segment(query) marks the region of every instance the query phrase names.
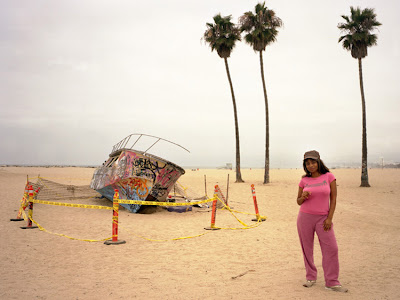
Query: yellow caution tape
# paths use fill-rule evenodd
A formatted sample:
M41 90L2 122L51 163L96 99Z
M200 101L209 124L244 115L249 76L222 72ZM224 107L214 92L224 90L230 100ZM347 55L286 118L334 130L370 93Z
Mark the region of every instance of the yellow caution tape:
M59 236L68 238L72 240L84 241L89 242L99 242L109 240L113 238L111 237L110 237L98 240L88 239L81 239L68 236L64 234L54 233L49 231L44 228L34 220L30 216L30 219L40 230L48 233L51 234Z
M22 215L24 220L27 221L28 219L26 214L25 211L22 211Z
M214 198L210 198L201 201L180 203L166 202L149 201L127 200L118 199L118 202L124 204L156 205L163 206L180 206L195 205L210 202L216 199L220 201L224 207L221 209L226 209L235 217L237 221L244 226L241 228L228 228L216 227L214 228L235 230L238 229L249 229L257 227L262 223L260 218L267 218L263 216L259 216L256 223L253 225L248 225L242 221L233 213L234 211L221 200L218 196L214 195ZM100 206L96 205L77 204L56 202L51 201L37 200L32 199L31 201L34 203L70 207L86 208L95 209L100 209L113 210L113 207ZM25 220L29 219L38 226L39 229L48 233L75 240L91 242L95 242L104 241L112 239L112 237L107 238L99 240L83 239L76 238L68 236L63 234L55 233L48 231L35 221L33 219L31 215L27 216L25 212L26 211L22 211L22 215ZM192 236L181 237L169 239L162 239L164 240L146 238L146 237L131 233L132 234L141 238L151 241L156 241L160 242L162 241L179 240L203 236L211 232L206 232L204 233ZM117 223L117 218L113 216L113 223ZM125 227L124 230L128 231ZM236 211L234 212L243 213ZM119 224L120 228L122 226Z
M161 242L165 242L173 240L179 240L193 238L202 236L206 234L211 233L210 231L200 234L192 236L180 237L169 239L153 239L142 236L134 233L123 227L122 227L120 223L118 223L119 228L121 228L129 234L133 235L134 236L139 237L146 240L150 241Z
M265 218L265 219L267 218L263 216L259 216L261 217L257 219L257 223L256 223L252 225L248 225L239 219L233 212L219 197L216 198L224 205L223 209L227 209L236 219L239 223L240 223L245 227L239 228L225 228L217 227L215 228L226 229L236 230L239 229L249 229L257 227L261 224L260 220L261 218Z
M244 226L240 228L232 228L214 227L216 228L228 230L237 230L250 229L255 228L261 225L262 221L258 218L256 223L252 225L248 225L236 217L232 210L220 199L216 196L217 201L218 200L222 202L224 206L223 209L227 209L237 220L237 221ZM210 231L200 234L192 236L180 237L169 239L155 239L149 238L136 234L121 226L121 223L118 223L119 228L121 228L130 234L143 239L150 241L160 242L164 242L174 240L179 240L193 238L202 236L206 234L211 233ZM175 204L177 203L161 202L152 202L155 204L148 204L150 205ZM195 202L198 203L202 203L209 202L215 199L215 198L211 198L203 201ZM143 204L140 202L153 203L148 201L134 201L136 202L131 204ZM193 205L193 202L189 203L180 203L176 205L189 205L187 204ZM125 200L118 200L122 203L126 203ZM245 213L251 215L257 215L255 214ZM116 223L115 219L113 223ZM266 217L260 216L264 218Z
M32 200L33 203L43 204L59 206L72 207L80 208L99 209L113 210L113 207L102 206L96 205L76 204L70 203L65 203L48 201L40 200Z
M201 204L213 201L215 199L213 198L209 198L209 199L193 202L176 203L172 202L164 202L150 201L130 200L120 199L117 201L121 204L132 204L149 205L168 206L189 206Z
M226 209L235 217L237 221L243 225L244 227L248 227L248 225L240 220L231 210L219 197L216 198L223 204L225 209Z
M211 232L206 232L201 234L193 236L181 237L169 239L162 240L154 239L147 238L142 236L131 233L131 234L146 240L151 241L160 242L164 242L172 240L179 240L193 238L202 236Z
M215 198L211 198L205 200L193 202L176 203L172 202L145 201L120 199L117 201L121 204L133 204L148 205L171 206L186 206L191 205L189 206L201 204L213 201L214 199ZM69 203L65 203L50 201L41 200L37 199L32 199L33 204L34 203L50 205L81 208L98 209L102 209L111 210L114 208L112 207L103 206L95 205L79 204Z

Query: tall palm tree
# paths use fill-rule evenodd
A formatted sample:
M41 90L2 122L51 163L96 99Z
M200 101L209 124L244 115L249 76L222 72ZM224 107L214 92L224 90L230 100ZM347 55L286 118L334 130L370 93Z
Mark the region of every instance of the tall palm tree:
M363 83L362 66L362 58L367 57L367 48L374 45L377 45L377 35L370 33L375 29L382 24L377 21L374 9L367 8L362 10L358 7L356 8L350 7L351 15L349 16L342 15L342 17L346 22L338 24L338 28L345 34L339 38L339 43L342 42L343 48L351 52L352 57L358 60L359 73L362 107L362 160L361 187L370 187L368 177L367 152L366 114L366 109Z
M262 52L265 51L267 45L269 45L276 41L276 39L278 32L278 28L283 25L282 20L276 16L274 11L269 9L265 6L265 2L259 3L255 6L255 13L249 11L239 18L240 28L241 32L246 32L245 37L245 42L252 46L254 51L259 52L260 60L261 77L262 81L264 95L265 105L266 129L265 154L265 163L264 184L269 183L270 181L269 170L270 166L269 155L269 119L268 100L265 82L263 60Z
M231 23L231 15L223 17L219 13L213 17L214 23L206 23L207 29L203 36L204 40L208 43L212 51L216 50L219 56L224 59L227 74L231 92L233 104L235 125L236 145L236 182L244 182L241 177L240 162L240 149L239 132L237 112L236 102L228 64L228 60L236 42L241 40L240 31L235 24Z

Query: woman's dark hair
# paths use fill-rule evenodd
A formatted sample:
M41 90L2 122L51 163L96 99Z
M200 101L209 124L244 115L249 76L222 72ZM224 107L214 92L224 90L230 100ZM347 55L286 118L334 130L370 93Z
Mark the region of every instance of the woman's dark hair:
M302 177L311 177L311 173L307 170L306 165L306 161L309 159L316 161L317 161L318 165L318 172L321 174L327 174L325 173L330 172L328 168L325 165L322 160L319 159L317 160L309 158L303 161L303 168L306 174Z

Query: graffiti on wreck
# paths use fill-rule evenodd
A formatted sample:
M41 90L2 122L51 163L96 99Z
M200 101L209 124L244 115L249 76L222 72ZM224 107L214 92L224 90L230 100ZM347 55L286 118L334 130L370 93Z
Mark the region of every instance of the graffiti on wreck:
M113 177L113 169L111 168L106 167L102 167L96 170L91 183L91 187L95 189L98 189L103 187L109 185L110 182L112 177Z
M136 192L135 194L134 190L130 186L126 186L123 181L121 181L111 185L113 190L118 189L120 193L120 198L123 199L128 199L142 201L146 199L141 198ZM128 209L132 212L136 212L140 209L140 205L136 204L122 204L120 205Z
M157 174L157 179L151 191L151 195L156 198L160 200L161 198L161 200L165 199L170 191L174 184L178 179L181 175L181 173L171 166L167 165L164 169L160 170L158 176Z
M143 176L149 178L150 178L154 181L156 178L157 174L161 169L165 167L165 163L161 166L160 166L158 161L147 158L140 157L135 160L133 164L134 170L134 174L132 171L132 175L141 176L145 175Z
M110 157L107 162L96 170L92 180L91 187L97 190L101 190L100 193L108 198L112 199L112 195L115 188L119 190L121 199L144 200L154 200L153 197L159 201L164 201L168 195L174 184L184 172L180 167L153 156L131 151L123 151L119 153L119 157L115 155ZM137 212L141 205L129 204L123 206L133 212ZM109 186L110 191L106 193L109 190L104 188Z
M165 200L168 194L170 189L166 187L162 187L160 184L156 183L153 187L151 191L151 196L152 196L157 199L161 201Z
M145 179L137 178L129 178L118 182L118 187L119 187L123 188L118 190L123 190L125 191L125 195L127 199L136 199L135 195L136 196L141 200L145 200L149 193L149 191L152 187L152 183Z
M137 168L149 170L155 173L156 172L161 168L158 165L158 161L152 161L151 159L145 158L138 158L138 159L134 161L134 166Z
M121 157L123 156L126 162L125 170L124 174L124 178L127 178L131 176L135 176L145 178L154 182L159 171L161 169L165 167L165 165L155 160L130 152L124 152Z
M187 149L170 141L160 138L144 134L131 134L114 146L107 160L95 170L93 176L90 187L96 190L103 196L112 201L115 189L119 190L121 199L143 200L154 201L164 201L173 187L178 178L185 173L184 169L160 157L153 155L148 152L155 144L162 140L176 145L189 152ZM157 140L145 151L132 149L142 137L153 138ZM139 212L141 205L137 204L120 204L132 212ZM130 148L125 148L132 136L137 136L136 140ZM147 141L140 145L146 145Z
M119 160L117 161L116 166L117 164L116 177L120 178L124 178L124 174L128 164L126 156L121 156Z
M182 174L173 168L165 168L161 170L160 171L157 177L157 182L163 187L167 187L171 185L171 183L174 183L181 175Z
M164 195L169 192L170 188L182 174L172 165L168 164L130 152L123 152L119 158L110 166L106 167L102 167L95 171L95 175L92 181L92 186L97 189L102 186L110 185L126 178L140 178L147 183L138 186L138 191L141 195L148 194L152 187L156 189L152 195L157 198ZM145 190L144 186L146 186L147 192ZM138 184L138 181L133 184Z
M106 175L104 178L105 182L103 183L106 185L112 184L118 181L123 177L120 176L124 174L123 173L122 169L118 163L118 161L116 161L112 166L111 168L108 168ZM122 174L119 173L122 172Z

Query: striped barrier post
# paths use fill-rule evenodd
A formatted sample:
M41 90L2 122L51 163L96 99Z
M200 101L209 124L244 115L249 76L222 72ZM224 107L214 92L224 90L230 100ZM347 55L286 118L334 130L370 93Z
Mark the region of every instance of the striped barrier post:
M34 192L33 196L36 197L37 195L40 191L41 187L38 187Z
M253 183L251 186L252 193L254 204L256 215L256 219L252 219L252 221L257 221L257 222L261 221L265 221L267 219L265 218L260 216L259 212L258 207L256 196L254 185Z
M32 226L33 208L33 189L32 185L29 185L28 190L29 188L28 199L28 204L29 208L28 215L28 222L27 226L21 227L19 228L24 229L34 229L39 227L37 226Z
M25 220L22 217L22 212L26 209L27 205L28 193L28 182L25 186L24 193L22 198L20 201L20 207L16 218L12 219L9 220L11 221L21 221Z
M218 199L217 198L218 188L219 188L217 184L215 187L214 194L214 198L212 208L211 224L210 227L207 227L203 229L210 230L219 230L220 228L215 227L216 211L217 207L217 203Z
M119 202L119 193L117 189L114 190L113 205L113 216L112 221L113 219L112 226L112 240L107 240L103 243L107 245L113 245L124 244L127 242L123 240L118 240L118 222Z

